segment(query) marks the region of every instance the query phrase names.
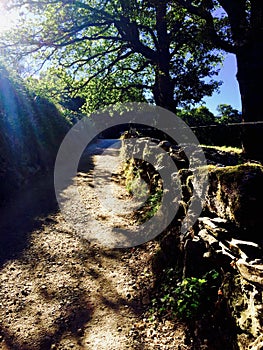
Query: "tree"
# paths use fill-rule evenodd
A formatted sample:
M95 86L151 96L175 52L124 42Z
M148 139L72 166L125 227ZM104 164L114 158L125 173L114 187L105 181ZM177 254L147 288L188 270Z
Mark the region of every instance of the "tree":
M263 121L262 104L263 98L261 84L262 86L263 66L263 0L175 0L173 1L182 8L188 11L189 15L198 20L203 20L204 24L204 35L215 47L236 55L238 69L237 74L242 103L242 117L244 122ZM246 152L249 156L263 159L262 150L262 128L248 127L244 131L243 145Z
M40 53L40 57L50 60L74 78L74 88L79 89L89 85L95 79L110 81L114 81L115 87L123 93L133 88L143 90L147 96L152 96L156 104L174 111L181 105L199 102L204 96L209 95L218 87L218 83L209 78L216 72L216 67L222 58L218 52L213 52L209 40L201 39L199 34L203 31L204 22L201 18L193 21L186 11L171 1L145 0L103 0L99 1L89 0L78 1L66 0L45 0L41 1L25 0L13 0L8 3L16 7L25 7L24 13L21 18L20 30L12 34L10 38L5 37L5 47L19 47L17 54L22 56L29 53ZM28 13L34 13L34 15L28 17Z
M175 0L175 2L195 17L204 21L204 25L206 36L210 39L214 46L227 52L236 54L238 68L237 77L239 84L242 102L242 113L245 121L262 121L262 89L258 88L261 84L263 73L263 4L262 0L217 0L219 1L211 0L196 1L188 0ZM221 18L217 17L220 12Z
M181 117L189 126L201 126L215 124L215 118L212 112L210 112L208 108L205 106L199 106L201 107L193 108L185 108L177 111L177 116Z
M219 112L219 116L217 117L217 121L221 124L237 123L241 123L242 119L241 113L230 105L226 104L220 104L219 106L218 104L217 111Z
M75 113L82 117L84 113L91 113L113 103L122 103L134 101L139 102L146 102L146 100L141 89L133 87L121 90L117 85L113 75L103 78L93 78L88 84L84 84L82 82L75 82L73 78L62 69L53 69L52 68L40 73L39 77L30 77L26 79L28 87L38 96L43 96L59 104L65 108L64 113L68 111L71 115ZM84 85L81 89L79 88L82 84Z

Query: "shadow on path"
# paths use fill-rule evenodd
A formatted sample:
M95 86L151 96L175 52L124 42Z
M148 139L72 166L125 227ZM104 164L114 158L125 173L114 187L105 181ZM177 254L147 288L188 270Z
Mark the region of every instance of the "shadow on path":
M40 226L41 222L40 218L43 218L52 212L57 211L58 208L55 196L53 181L53 173L47 173L35 179L24 188L18 192L6 202L4 207L0 208L0 265L2 265L6 260L17 257L27 245L30 232Z
M2 207L0 207L0 267L6 261L18 257L28 244L29 236L32 231L41 226L44 219L46 222L49 220L48 215L58 211L58 206L55 194L53 175L53 171L43 174L34 179L24 188L12 195L9 201ZM80 160L79 167L79 171L90 171L93 167L92 156L100 154L107 148L119 149L121 141L113 139L97 139L90 144L84 152Z

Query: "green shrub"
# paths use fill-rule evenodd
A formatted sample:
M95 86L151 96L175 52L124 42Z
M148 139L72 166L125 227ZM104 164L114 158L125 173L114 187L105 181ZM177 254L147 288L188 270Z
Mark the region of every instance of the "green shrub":
M150 320L158 316L162 317L167 316L173 318L177 317L185 321L196 319L209 310L211 306L211 302L213 302L217 295L216 291L218 287L219 277L219 273L214 270L208 272L201 278L194 277L184 278L183 280L179 280L178 275L174 269L171 268L165 271L164 278L158 293L152 300L152 304L150 310L151 315Z

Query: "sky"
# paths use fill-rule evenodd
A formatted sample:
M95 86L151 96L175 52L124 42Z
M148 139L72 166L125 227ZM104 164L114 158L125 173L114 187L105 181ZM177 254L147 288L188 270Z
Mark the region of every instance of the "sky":
M236 65L236 60L235 55L231 54L227 54L222 68L219 74L216 78L216 80L222 80L223 84L220 87L220 93L213 93L212 97L208 97L204 98L206 105L209 109L209 110L215 114L219 114L218 113L215 108L220 104L228 104L237 110L241 111L241 101L238 84L236 77L237 68Z

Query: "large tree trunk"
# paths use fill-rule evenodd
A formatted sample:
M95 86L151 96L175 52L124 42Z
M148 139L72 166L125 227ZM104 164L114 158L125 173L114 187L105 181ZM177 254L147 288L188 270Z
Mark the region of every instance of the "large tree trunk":
M158 58L156 62L155 69L155 80L153 92L155 101L157 105L165 108L174 112L175 112L177 106L174 99L174 84L171 79L170 74L170 50L169 52L171 38L168 33L167 24L167 6L168 0L156 2L156 30L158 42L157 48L158 54Z
M246 45L236 53L238 70L237 75L237 79L239 83L242 105L242 114L244 122L256 122L263 121L263 91L262 87L263 67L263 43L262 38L255 36L254 40L250 41L249 45ZM263 124L255 123L256 124L244 125L243 132L243 147L245 152L249 158L263 160Z
M160 106L174 112L176 111L177 106L176 102L174 98L174 87L172 82L169 76L169 72L167 75L162 71L158 70L158 68L157 67L157 71L155 74L155 79L154 90L153 92L156 105Z
M237 64L238 68L237 79L239 83L242 105L242 112L243 118L245 122L256 121L263 121L263 91L262 87L263 69L263 56L262 58L263 47L253 48L253 51L248 49L246 52L237 53ZM262 50L260 53L260 49Z

